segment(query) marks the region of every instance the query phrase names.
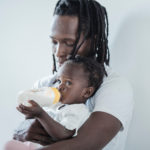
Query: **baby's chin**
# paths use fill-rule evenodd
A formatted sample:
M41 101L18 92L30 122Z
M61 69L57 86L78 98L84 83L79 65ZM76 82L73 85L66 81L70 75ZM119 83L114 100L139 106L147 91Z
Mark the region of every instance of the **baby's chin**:
M63 103L64 105L65 103L64 104L65 100L61 94L61 96L59 102Z
M59 101L63 104L67 104L68 103L64 100L59 99L61 100Z

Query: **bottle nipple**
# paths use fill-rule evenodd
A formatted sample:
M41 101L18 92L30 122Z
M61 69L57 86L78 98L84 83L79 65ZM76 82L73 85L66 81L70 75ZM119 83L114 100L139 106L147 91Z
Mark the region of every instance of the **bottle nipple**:
M53 87L51 87L52 91L53 91L55 96L54 97L53 104L55 104L59 102L61 95L58 89Z

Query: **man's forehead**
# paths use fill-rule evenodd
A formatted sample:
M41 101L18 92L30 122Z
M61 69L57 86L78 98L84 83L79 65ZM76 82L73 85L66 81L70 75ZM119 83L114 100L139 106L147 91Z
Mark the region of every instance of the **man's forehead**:
M50 36L55 36L53 35L61 34L66 35L67 38L67 35L75 35L77 33L78 23L78 18L75 16L64 16L54 15L52 20L51 25Z

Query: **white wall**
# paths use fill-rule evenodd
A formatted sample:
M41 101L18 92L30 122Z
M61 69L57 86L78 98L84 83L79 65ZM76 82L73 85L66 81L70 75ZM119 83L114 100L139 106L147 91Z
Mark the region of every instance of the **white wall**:
M131 14L126 17L120 26L112 45L112 65L118 72L127 77L130 81L132 85L134 92L135 107L134 112L133 118L129 132L129 135L127 140L126 149L133 150L146 150L150 149L149 137L150 133L150 121L149 117L150 111L149 107L150 103L149 98L150 100L150 92L149 88L150 78L150 71L149 67L150 63L150 44L149 46L150 38L150 29L149 31L150 23L150 10L142 6L140 10L136 10ZM150 7L150 2L149 5Z
M50 23L54 5L56 1L54 0L10 0L0 0L0 49L1 53L0 58L0 81L1 85L0 90L0 142L0 150L7 140L11 138L13 131L24 117L16 111L16 95L19 90L29 88L31 87L35 80L50 74L52 61L50 49L50 41L48 37L49 33ZM148 56L150 56L149 47L148 47L150 31L147 30L150 25L149 1L150 0L128 0L124 1L118 0L113 1L107 0L100 1L106 6L109 15L110 29L110 48L112 56L111 65L119 72L128 78L132 83L135 93L135 111L126 146L126 150L133 150L150 149L150 145L148 141L150 132L150 119L147 117L150 112L148 108L150 104L148 100L150 97L148 87L150 72L148 64L150 63Z
M16 104L16 95L19 90L26 89L30 88L36 80L48 75L51 73L51 63L52 63L50 47L49 31L51 18L52 14L52 6L54 6L55 1L45 0L0 0L0 53L0 84L1 82L0 91L1 91L0 96L0 149L2 149L2 145L9 139L12 137L13 130L19 125L19 123L24 117L15 110Z

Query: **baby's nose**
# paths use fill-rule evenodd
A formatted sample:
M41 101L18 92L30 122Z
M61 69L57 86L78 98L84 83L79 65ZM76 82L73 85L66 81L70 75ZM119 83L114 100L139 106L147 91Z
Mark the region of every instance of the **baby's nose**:
M65 86L62 82L58 87L58 89L61 93L62 92L65 90Z

